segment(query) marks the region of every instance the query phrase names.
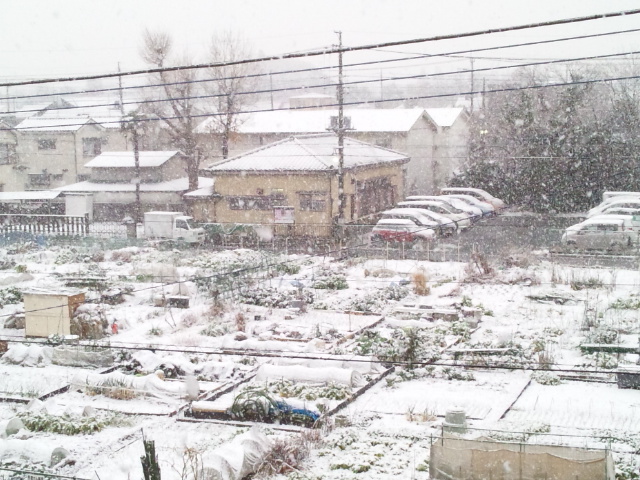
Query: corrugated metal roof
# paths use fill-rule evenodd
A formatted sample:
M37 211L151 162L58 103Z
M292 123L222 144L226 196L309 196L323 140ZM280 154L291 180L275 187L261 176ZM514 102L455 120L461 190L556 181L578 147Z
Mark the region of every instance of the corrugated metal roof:
M293 134L324 133L329 129L332 116L338 116L338 110L287 110L283 111L256 112L243 117L237 131L241 133L289 133ZM350 118L350 128L357 132L408 132L424 113L424 109L418 108L410 109L353 109L345 110L344 116ZM207 119L198 128L198 133L208 133L215 124L213 120Z
M323 134L292 137L240 155L221 163L211 166L207 170L213 173L227 171L324 171L338 168L338 137L334 134ZM344 168L351 168L359 166L395 161L409 160L406 155L370 144L349 138L344 139Z
M120 151L116 152L104 152L85 164L85 167L96 168L131 168L135 167L135 163L134 152L128 151ZM139 163L140 167L155 167L160 166L173 157L181 153L178 151L139 151Z

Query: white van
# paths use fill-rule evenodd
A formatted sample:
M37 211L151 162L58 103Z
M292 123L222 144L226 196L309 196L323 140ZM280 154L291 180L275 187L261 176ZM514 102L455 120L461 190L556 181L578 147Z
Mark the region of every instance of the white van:
M637 244L639 233L633 223L631 217L625 216L608 215L590 218L578 224L568 227L565 231L561 239L561 243L574 246L581 249L587 249L608 250L627 247Z

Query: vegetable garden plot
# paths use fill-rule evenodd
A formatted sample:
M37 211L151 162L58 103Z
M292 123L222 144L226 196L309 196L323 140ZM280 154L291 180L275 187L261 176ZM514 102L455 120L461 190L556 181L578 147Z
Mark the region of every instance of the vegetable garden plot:
M345 405L348 401L364 392L388 373L378 368L376 374L364 376L353 369L331 367L319 368L299 366L278 366L265 364L258 368L256 375L252 380L211 401L193 402L185 415L197 418L215 418L223 420L229 420L313 426L323 413L334 412Z
M17 365L11 365L0 363L0 397L18 399L27 402L33 398L37 398L66 386L77 371L77 369L53 365L47 365L46 371L42 368Z
M373 389L371 393L360 398L354 404L354 408L386 415L420 415L432 417L444 417L446 411L454 406L462 408L469 419L488 420L497 420L517 397L529 381L528 373L520 372L493 372L453 370L446 371L439 367L429 372L423 371L423 377L409 380L403 380L409 377L406 372L399 371L388 377ZM465 379L468 374L473 375Z
M638 405L638 392L633 390L621 390L614 384L571 382L551 386L541 385L534 382L517 401L505 417L506 422L524 424L541 423L561 427L575 427L597 429L609 429L630 432L640 432L640 409Z

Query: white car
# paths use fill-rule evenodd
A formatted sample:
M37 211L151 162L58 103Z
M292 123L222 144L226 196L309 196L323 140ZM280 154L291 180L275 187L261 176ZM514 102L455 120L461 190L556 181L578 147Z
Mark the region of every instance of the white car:
M410 220L419 226L431 228L441 235L451 235L457 231L456 225L450 220L446 218L421 209L411 208L395 208L393 209L382 212L381 219L406 219Z
M405 219L381 219L371 231L371 242L379 241L409 243L431 241L435 239L437 233L432 229L416 225L413 221Z
M466 215L472 222L478 220L482 215L482 211L478 208L470 205L459 199L458 199L444 195L432 196L426 196L416 195L407 197L404 201L421 201L426 200L443 202L455 209L453 213L461 213Z
M631 217L627 216L606 215L590 218L580 223L571 226L566 229L561 239L561 243L567 245L572 245L578 248L585 249L590 249L607 250L626 247L634 245L638 243L638 236L640 233L638 227L633 225Z
M604 202L588 211L587 216L589 218L600 215L605 211L611 208L640 208L640 198L636 198L626 197L622 198L618 196L616 199L605 203Z
M468 216L463 212L455 208L455 210L461 213L454 213L454 208L441 201L421 200L423 201L407 201L398 203L398 207L409 208L418 208L428 210L450 219L456 223L458 229L465 229L472 225Z
M486 202L479 200L473 196L461 194L449 194L446 196L453 198L461 200L467 203L472 206L479 208L481 211L483 216L496 215L496 209L490 204Z
M504 209L507 205L502 200L490 194L484 190L476 188L454 187L445 187L447 188L442 188L440 193L444 195L455 194L460 194L469 195L474 197L482 201L486 202L490 204L494 207L496 211L500 211Z

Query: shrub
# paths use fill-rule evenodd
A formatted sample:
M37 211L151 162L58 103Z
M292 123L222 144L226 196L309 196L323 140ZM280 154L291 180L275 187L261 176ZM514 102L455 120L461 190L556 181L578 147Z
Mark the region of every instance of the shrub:
M328 277L320 279L313 284L313 288L319 289L336 290L348 289L348 284L345 275L333 275Z
M21 291L15 287L9 287L4 289L0 289L0 309L6 305L19 303L23 301L23 296Z
M556 374L549 372L535 372L532 376L533 380L542 385L557 385L561 383L560 378Z
M414 294L424 296L429 295L430 289L427 285L427 277L424 271L415 272L412 276L412 282L414 286Z

